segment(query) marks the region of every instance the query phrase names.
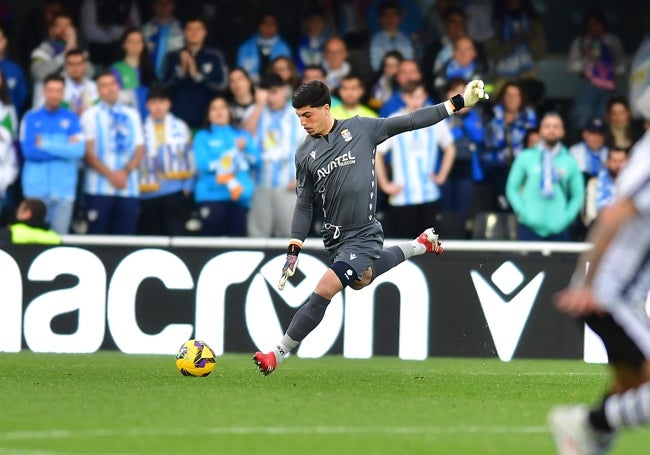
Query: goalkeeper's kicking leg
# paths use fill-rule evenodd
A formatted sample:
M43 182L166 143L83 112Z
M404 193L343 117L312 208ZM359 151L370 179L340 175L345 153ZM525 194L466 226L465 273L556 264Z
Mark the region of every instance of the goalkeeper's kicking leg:
M384 249L381 254L371 265L364 268L362 273L355 272L355 267L360 263L354 264L339 259L350 257L349 251L339 252L333 264L319 281L314 291L303 306L296 312L283 338L270 353L256 352L253 358L263 375L267 375L274 371L279 363L312 331L316 328L323 318L328 305L334 296L348 285L354 289L361 289L369 284L377 277L413 256L428 253L441 254L443 249L433 228L428 228L417 239ZM279 288L283 289L287 279L296 272L300 247L292 245L289 249ZM363 260L363 255L359 252L354 259Z

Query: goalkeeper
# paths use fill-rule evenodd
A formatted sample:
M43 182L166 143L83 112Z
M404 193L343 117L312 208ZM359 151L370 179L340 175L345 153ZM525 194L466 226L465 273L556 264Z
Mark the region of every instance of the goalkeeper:
M278 287L281 291L297 269L299 253L312 224L312 209L314 201L319 198L322 206L324 222L322 231L323 241L332 265L321 278L312 294L295 314L283 338L271 352L254 354L253 358L262 374L267 375L274 371L285 356L299 344L321 321L332 298L347 286L358 290L371 283L375 278L413 256L428 253L441 254L443 249L433 228L428 228L414 240L383 249L383 231L380 223L375 217L377 190L375 171L376 146L391 137L404 132L429 127L464 108L469 108L482 99L487 99L483 81L473 80L465 88L464 92L436 105L417 109L409 114L379 119L359 117L335 121L330 112L331 99L329 89L324 83L314 80L300 86L293 95L292 104L308 136L296 152L297 199L292 222L292 232L286 259Z

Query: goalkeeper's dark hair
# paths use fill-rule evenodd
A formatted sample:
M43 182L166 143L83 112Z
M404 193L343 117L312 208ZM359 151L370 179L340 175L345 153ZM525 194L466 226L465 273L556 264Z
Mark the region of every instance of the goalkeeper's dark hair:
M323 82L316 80L312 80L301 85L297 88L292 97L292 105L294 109L298 109L306 107L321 107L325 105L331 105L331 95L328 86Z

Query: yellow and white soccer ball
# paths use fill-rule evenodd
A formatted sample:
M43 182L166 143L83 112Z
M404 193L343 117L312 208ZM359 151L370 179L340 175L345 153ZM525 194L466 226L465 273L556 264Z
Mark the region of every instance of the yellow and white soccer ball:
M199 340L192 339L185 342L180 348L176 356L176 365L178 370L185 376L204 377L209 375L214 369L216 365L216 358L211 348L205 343Z

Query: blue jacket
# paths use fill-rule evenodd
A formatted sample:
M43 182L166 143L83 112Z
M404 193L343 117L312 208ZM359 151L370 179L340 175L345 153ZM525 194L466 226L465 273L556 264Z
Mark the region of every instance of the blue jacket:
M49 111L44 107L26 112L20 127L20 140L24 161L24 165L22 173L22 183L23 191L26 197L49 198L65 200L74 200L76 191L78 164L84 154L85 148L79 117L73 112L64 108L60 108L55 111ZM37 147L37 141L40 137L41 144Z
M21 67L16 63L6 58L0 61L0 68L4 75L9 91L10 99L16 110L20 114L27 98L28 90L27 83Z
M196 134L193 145L196 165L197 177L195 188L195 201L201 202L228 201L232 200L228 185L224 183L217 183L217 176L221 173L232 173L234 177L243 190L237 202L246 207L250 207L251 199L255 188L251 174L250 167L258 164L260 160L260 152L249 133L243 130L238 130L228 125L211 125L209 129L203 129ZM238 151L236 144L237 138L243 138L247 141L244 150Z
M260 37L259 33L256 33L241 44L237 52L236 65L245 69L254 81L258 81L260 77L260 55L257 44ZM269 62L280 56L292 57L291 50L285 41L277 34L272 44L269 58Z

